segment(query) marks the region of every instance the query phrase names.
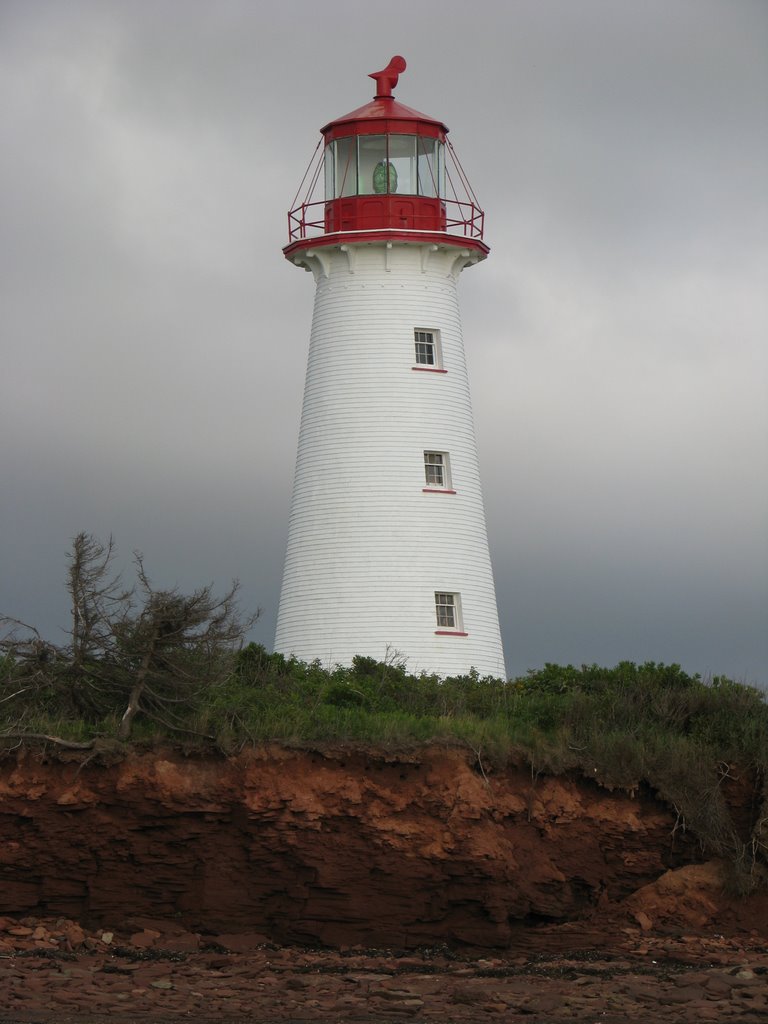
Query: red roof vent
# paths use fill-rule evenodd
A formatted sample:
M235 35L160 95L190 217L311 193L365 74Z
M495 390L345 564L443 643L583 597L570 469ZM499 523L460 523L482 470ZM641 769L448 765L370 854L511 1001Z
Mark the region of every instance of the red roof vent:
M378 99L392 96L392 91L397 85L399 76L406 68L406 62L404 58L400 56L394 56L390 61L386 68L381 71L375 73L371 73L369 77L375 79L377 86L377 90L374 98Z

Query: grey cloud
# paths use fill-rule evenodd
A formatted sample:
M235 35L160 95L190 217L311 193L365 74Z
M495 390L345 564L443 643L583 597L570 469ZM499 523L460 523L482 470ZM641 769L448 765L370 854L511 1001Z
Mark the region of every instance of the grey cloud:
M166 0L150 7L113 2L11 3L0 9L0 255L2 308L0 608L54 630L67 621L61 585L67 541L80 528L115 534L126 564L137 547L159 581L189 585L241 575L247 600L266 609L254 637L269 645L276 612L312 302L312 281L282 260L287 210L324 122L365 102L371 90L366 74L400 51L410 62L397 90L403 102L443 118L485 209L492 256L461 280L464 321L501 618L509 669L516 674L546 661L613 662L622 658L679 661L688 669L766 680L766 529L765 279L768 142L764 133L768 13L762 3L527 0L519 3L393 2L375 38L354 3L291 5Z

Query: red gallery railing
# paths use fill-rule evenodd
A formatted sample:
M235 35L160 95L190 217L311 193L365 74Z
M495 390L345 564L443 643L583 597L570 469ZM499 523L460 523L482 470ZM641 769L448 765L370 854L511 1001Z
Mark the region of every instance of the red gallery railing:
M435 232L482 240L484 225L484 213L474 202L448 199L432 200L423 213L418 210L418 197L376 197L386 201L378 204L375 212L366 215L364 207L355 212L353 218L345 220L343 212L339 215L338 205L342 200L318 201L302 203L288 213L289 243L317 238L328 234L392 230L419 232ZM403 212L403 204L407 202L407 212Z

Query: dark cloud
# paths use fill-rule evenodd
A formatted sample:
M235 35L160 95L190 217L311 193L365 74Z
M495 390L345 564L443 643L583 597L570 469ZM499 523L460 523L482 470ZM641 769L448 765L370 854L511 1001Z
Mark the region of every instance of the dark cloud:
M53 630L67 621L61 585L67 541L80 529L116 535L125 564L139 547L158 581L186 585L241 576L247 601L266 610L255 637L269 644L276 614L312 300L312 281L282 260L287 209L324 123L364 102L371 89L366 75L399 51L410 61L397 93L404 102L443 118L486 211L492 257L462 280L463 312L501 617L509 669L516 673L549 661L663 660L765 682L766 554L765 386L767 174L768 12L762 3L530 0L517 3L393 2L375 33L357 3L288 5L168 0L151 5L7 1L0 9L0 296L3 312L0 607Z

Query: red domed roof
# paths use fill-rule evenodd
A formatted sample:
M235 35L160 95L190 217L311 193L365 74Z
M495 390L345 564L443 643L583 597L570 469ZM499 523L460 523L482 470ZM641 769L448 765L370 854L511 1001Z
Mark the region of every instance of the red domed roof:
M339 137L357 134L385 133L389 131L416 134L443 139L448 130L447 126L440 121L398 102L391 96L375 98L363 106L328 123L321 130L327 142Z
M392 95L392 91L397 85L399 76L406 68L406 60L397 54L383 70L368 75L376 81L376 93L373 100L352 112L330 122L320 130L327 144L335 139L353 135L382 134L393 133L412 134L444 140L448 129L442 122L397 102Z

